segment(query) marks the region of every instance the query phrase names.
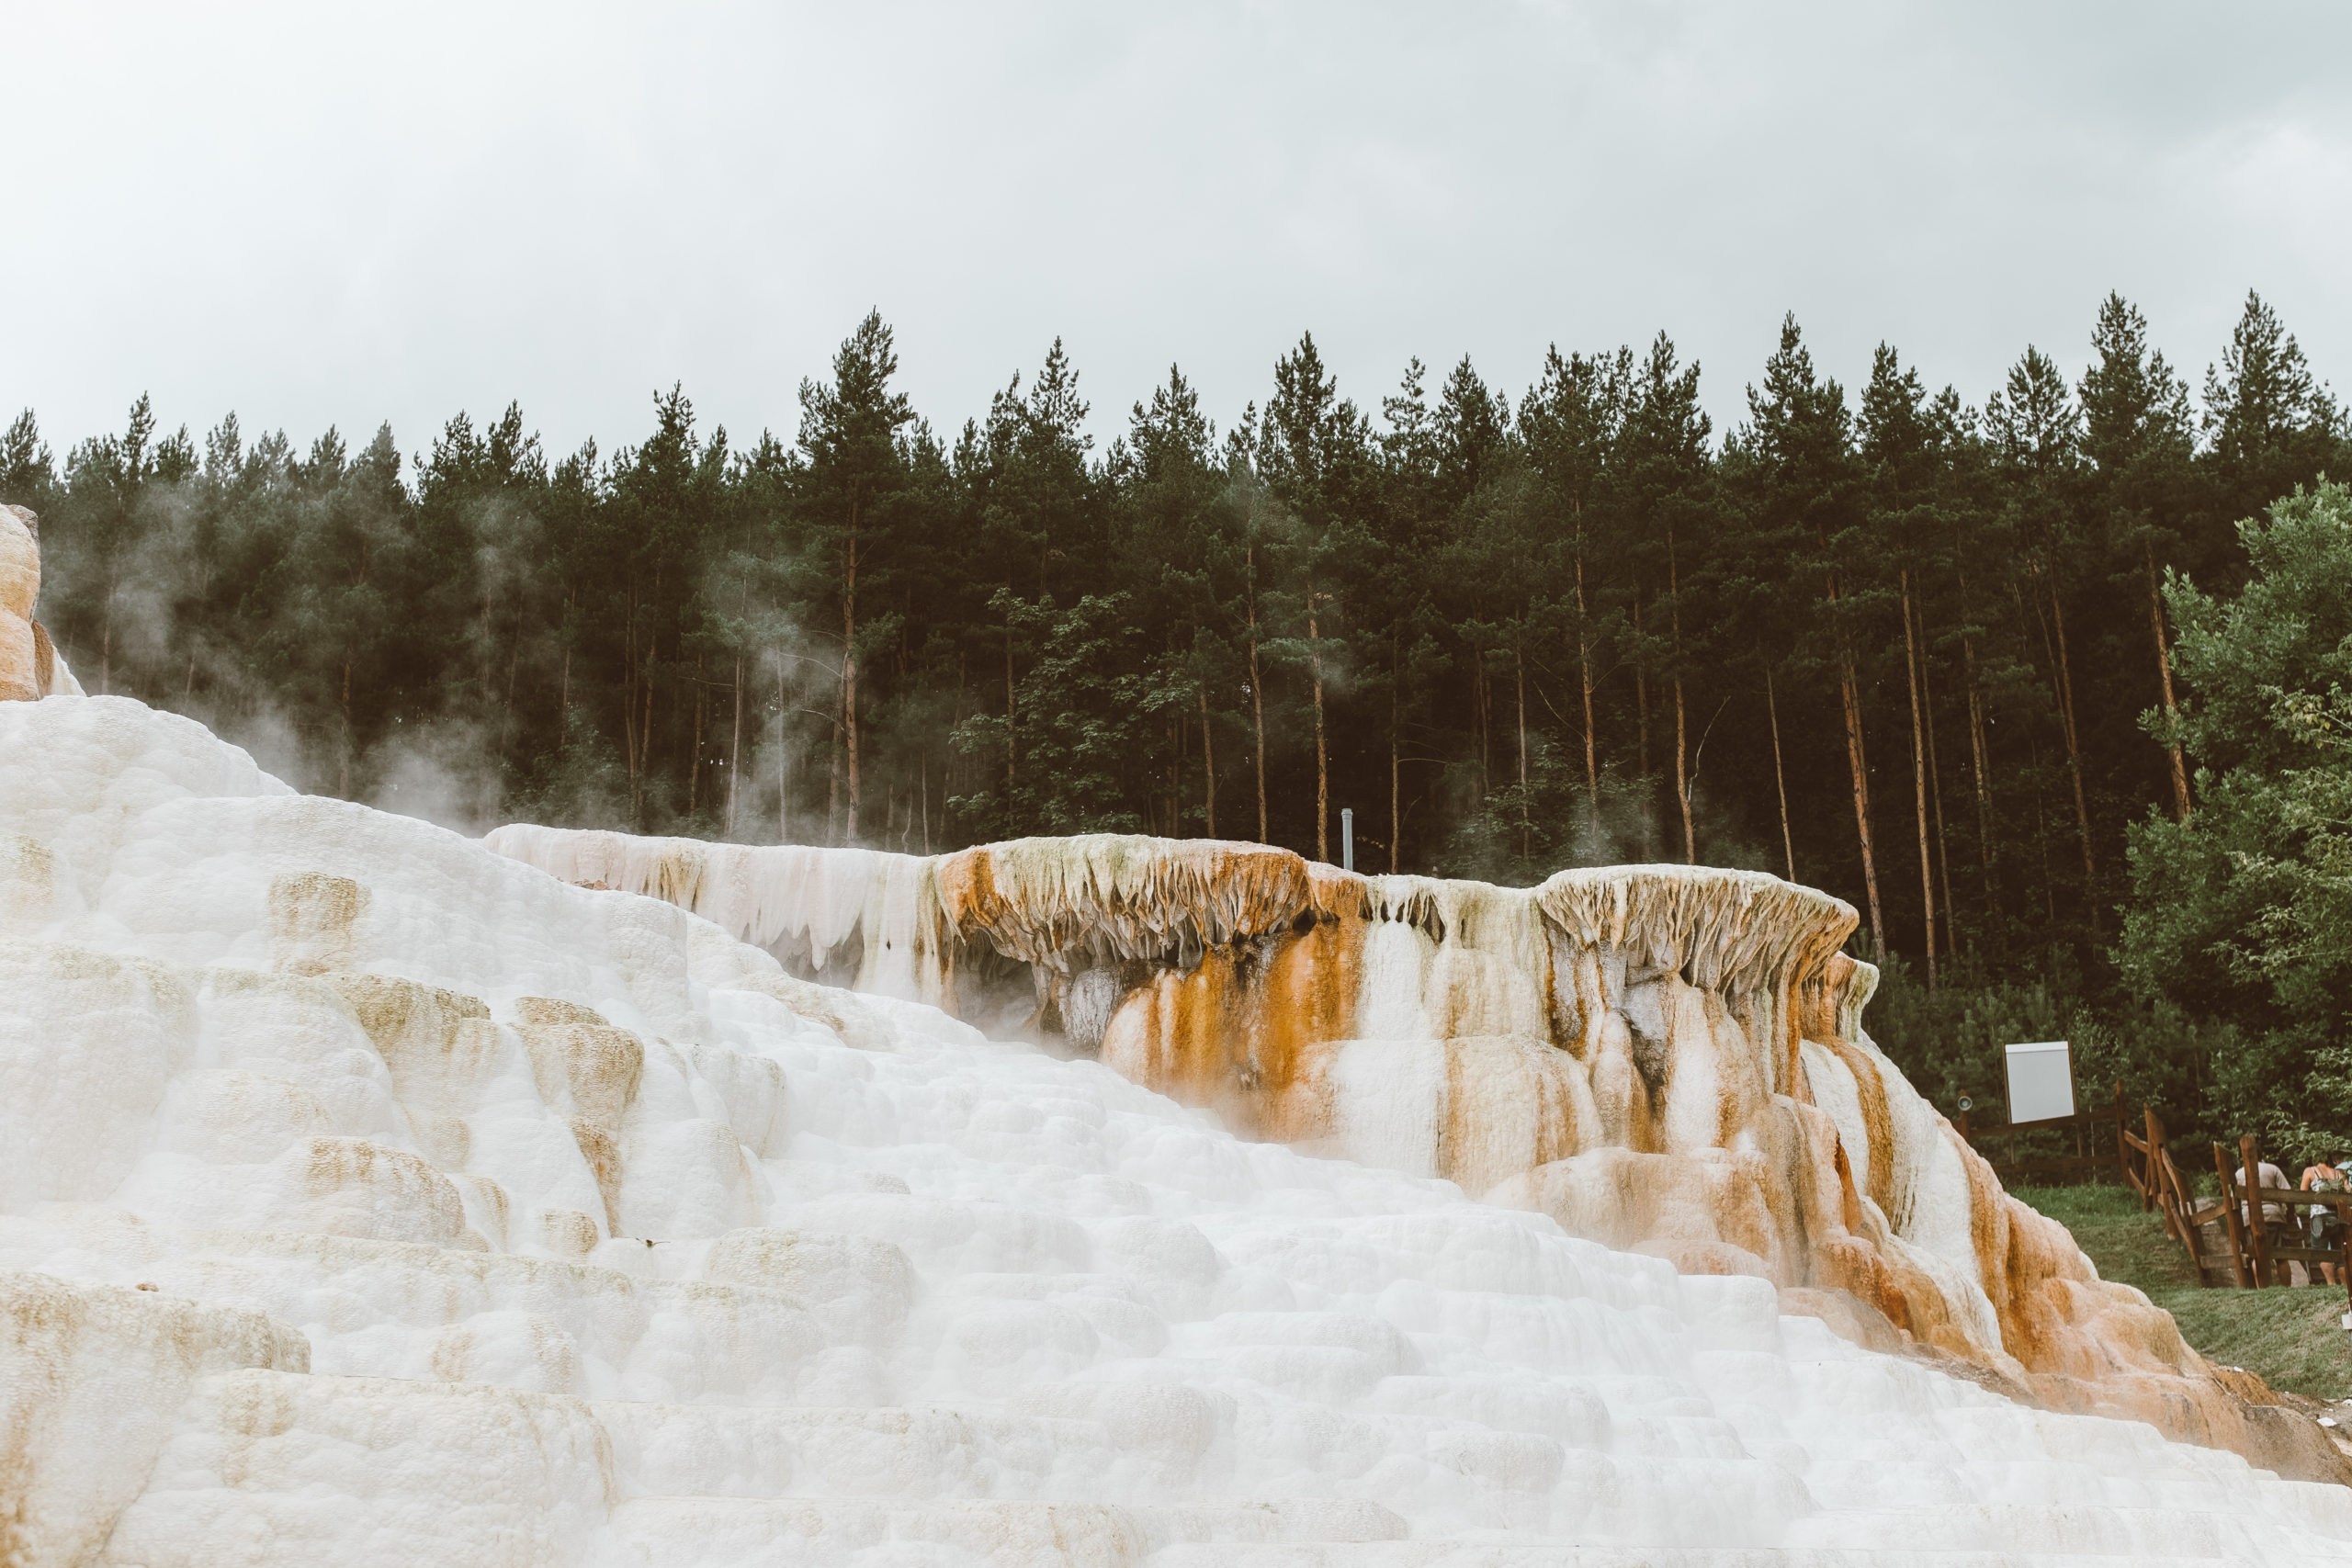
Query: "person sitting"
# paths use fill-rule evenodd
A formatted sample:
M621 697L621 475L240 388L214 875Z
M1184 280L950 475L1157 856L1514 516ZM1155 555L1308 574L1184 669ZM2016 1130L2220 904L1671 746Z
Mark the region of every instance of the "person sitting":
M2339 1154L2332 1161L2321 1160L2303 1169L2300 1184L2301 1190L2315 1192L2352 1192L2352 1154ZM2308 1211L2306 1223L2310 1246L2315 1249L2337 1251L2340 1258L2343 1248L2344 1224L2340 1212L2333 1208L2313 1207ZM2345 1284L2345 1266L2341 1260L2318 1264L2324 1282L2335 1286Z
M2288 1184L2283 1169L2266 1159L2251 1168L2241 1166L2234 1173L2234 1179L2245 1189L2285 1190ZM2287 1206L2268 1201L2260 1204L2263 1242L2268 1247L2286 1245ZM2275 1271L2282 1281L2290 1279L2294 1266L2287 1261L2274 1258ZM2251 1231L2250 1205L2243 1201L2239 1207L2240 1223ZM2249 1234L2248 1246L2252 1248L2255 1238Z
M2249 1183L2247 1171L2242 1168L2235 1172L2235 1179L2241 1184L2265 1190L2285 1190L2287 1186L2285 1175L2281 1168L2268 1160L2262 1160L2255 1169L2254 1178ZM2262 1205L2263 1219L2267 1226L2274 1228L2287 1217L2285 1205L2266 1201ZM2241 1224L2252 1224L2247 1205L2242 1201L2240 1208Z

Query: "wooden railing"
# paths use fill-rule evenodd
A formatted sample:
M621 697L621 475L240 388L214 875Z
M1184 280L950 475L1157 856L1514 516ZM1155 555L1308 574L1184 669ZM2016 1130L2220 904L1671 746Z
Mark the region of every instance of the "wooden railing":
M2298 1262L2314 1266L2346 1264L2344 1239L2352 1230L2339 1227L2335 1247L2321 1247L2288 1244L2273 1236L2265 1209L2332 1210L2341 1222L2352 1222L2352 1194L2311 1192L2259 1185L2261 1158L2256 1136L2241 1137L2235 1165L2223 1144L2211 1145L2220 1199L2195 1199L2169 1153L2163 1125L2153 1108L2143 1108L2143 1134L2122 1133L2124 1175L2143 1205L2162 1213L2167 1232L2185 1248L2201 1287L2219 1283L2251 1289L2288 1283L2288 1264ZM2352 1306L2352 1269L2344 1270L2348 1306ZM2316 1283L2320 1269L2309 1268Z
M2212 1146L2223 1213L2233 1241L2241 1250L2240 1283L2257 1287L2288 1283L2286 1265L2294 1262L2343 1266L2346 1260L2344 1243L2346 1223L2352 1220L2352 1194L2315 1192L2259 1186L2260 1158L2257 1137L2248 1134L2241 1138L2234 1169L2225 1146L2216 1142ZM2331 1209L2338 1218L2337 1245L2322 1248L2283 1243L2271 1235L2266 1211L2271 1208L2284 1209L2290 1222L2299 1209ZM2352 1269L2344 1271L2348 1306L2352 1306ZM2285 1227L2288 1235L2299 1235L2301 1228L2290 1224Z
M2220 1199L2197 1197L2171 1156L2164 1125L2153 1108L2143 1107L2137 1119L2128 1116L2120 1080L2113 1106L2062 1118L1972 1130L1964 1111L1956 1127L1963 1139L1985 1153L1999 1179L2095 1173L2114 1165L2144 1209L2160 1213L2166 1231L2186 1251L2199 1284L2256 1288L2286 1283L2289 1263L2304 1263L2317 1279L2320 1265L2346 1265L2345 1237L2352 1235L2352 1193L2317 1193L2259 1185L2259 1140L2250 1134L2240 1139L2235 1165L2223 1145L2211 1145ZM2287 1226L2279 1236L2261 1212L2267 1207L2289 1212L2332 1209L2342 1223L2334 1247L2312 1247L2287 1238L2301 1235L2300 1227ZM2018 1159L2016 1142L2021 1134L2073 1127L2077 1153L2071 1156ZM2105 1138L2094 1131L2113 1124L2114 1153L2091 1152ZM1983 1145L2005 1140L2007 1160L1996 1160ZM2344 1269L2348 1305L2352 1305L2352 1269Z
M2223 1283L2250 1284L2250 1269L2234 1208L2220 1201L2196 1199L2170 1156L2163 1125L2154 1108L2143 1107L2143 1133L2135 1135L2128 1130L2120 1131L2124 1179L2141 1199L2143 1208L2160 1212L2168 1234L2186 1249L2200 1287L2211 1285L2217 1273ZM2207 1247L2208 1226L2217 1231L2215 1247Z

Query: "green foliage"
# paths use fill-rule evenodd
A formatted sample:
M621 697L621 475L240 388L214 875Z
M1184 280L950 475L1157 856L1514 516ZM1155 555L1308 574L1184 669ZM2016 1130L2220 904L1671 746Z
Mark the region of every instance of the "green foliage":
M2352 1122L2352 1054L2341 1043L2352 1005L2352 491L2325 482L2273 505L2267 519L2240 525L2252 575L2243 593L2225 603L2176 580L2167 599L2180 627L2180 669L2197 694L2179 716L2177 732L2199 758L2199 809L2184 822L2155 817L2133 828L2131 850L2135 890L2120 954L2124 972L2139 993L2242 1020L2250 1036L2245 1048L2219 1064L2212 1096L2223 1116L2295 1158L2328 1152Z
M29 412L0 431L0 496L42 513L46 622L85 685L199 715L297 784L485 826L500 816L729 838L941 850L985 837L1099 828L1250 839L1336 853L1338 811L1354 809L1360 866L1532 882L1567 863L1689 859L1781 871L1849 899L1891 959L1873 1031L1938 1101L1996 1101L2001 1043L2066 1033L2087 1093L2118 1075L2182 1126L2317 1139L2352 1115L2352 1063L2344 1056L2342 670L2352 561L2312 517L2342 500L2312 489L2260 529L2232 525L2345 459L2346 423L2273 311L2254 298L2196 400L2132 307L2112 295L2098 307L2079 381L2037 349L1976 405L1881 346L1852 396L1789 319L1720 442L1702 411L1701 372L1671 342L1546 352L1533 387L1508 395L1464 356L1360 402L1306 334L1272 366L1264 396L1221 426L1174 366L1098 451L1077 366L1058 341L966 421L933 431L901 390L893 332L869 313L801 392L797 429L733 443L673 386L620 446L546 452L520 410L451 420L416 452L393 439L169 428L143 397L119 431L51 449ZM2112 954L2114 907L2130 897L2132 925Z

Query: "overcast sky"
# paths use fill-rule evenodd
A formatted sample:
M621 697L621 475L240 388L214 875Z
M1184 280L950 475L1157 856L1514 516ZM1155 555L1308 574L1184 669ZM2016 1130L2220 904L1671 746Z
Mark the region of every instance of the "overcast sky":
M906 389L944 432L1062 336L1106 438L1173 360L1199 385L1221 426L1268 386L1272 360L1311 328L1348 393L1374 409L1413 354L1442 370L1466 351L1492 381L1522 389L1548 344L1595 349L1667 331L1698 360L1720 433L1792 309L1826 369L1854 382L1882 338L1975 401L2030 341L2078 367L2097 300L2115 288L2146 310L2160 345L2198 378L2254 287L2276 304L2324 378L2352 384L2352 10L2344 5L1759 4L676 6L35 6L0 0L7 67L0 99L0 419L29 403L54 444L113 427L142 389L166 423L361 432L388 418L411 453L458 408L487 417L515 399L554 447L636 439L672 380L740 440L796 426L795 390L871 305L897 327Z

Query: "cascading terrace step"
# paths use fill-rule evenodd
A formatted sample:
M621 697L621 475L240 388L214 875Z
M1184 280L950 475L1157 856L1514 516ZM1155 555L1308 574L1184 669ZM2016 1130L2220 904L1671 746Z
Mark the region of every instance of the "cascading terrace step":
M332 1562L341 1568L511 1561L515 1551L560 1561L588 1551L598 1564L805 1565L895 1560L1045 1568L1201 1568L1226 1563L1307 1568L1532 1568L1536 1564L1839 1565L1917 1561L1920 1568L2023 1562L2210 1562L2245 1560L2263 1545L2233 1512L2213 1509L1951 1503L1800 1517L1774 1551L1409 1541L1408 1521L1372 1500L1334 1498L1114 1504L1088 1498L1134 1489L1103 1423L1086 1419L947 1408L668 1405L530 1393L495 1385L337 1377L251 1369L200 1379L144 1493L117 1525L104 1561L143 1568L206 1568L228 1561L260 1568ZM1868 1548L1890 1538L1923 1543L1899 1560ZM2312 1500L2322 1512L2352 1511L2351 1498Z

